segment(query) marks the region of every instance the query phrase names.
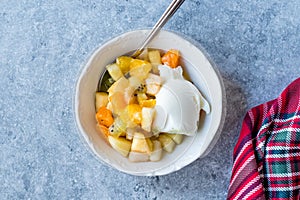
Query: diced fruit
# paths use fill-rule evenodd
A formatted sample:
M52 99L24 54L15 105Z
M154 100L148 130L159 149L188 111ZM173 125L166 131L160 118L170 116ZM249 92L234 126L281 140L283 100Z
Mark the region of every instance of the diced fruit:
M159 161L161 159L162 155L162 148L161 144L158 140L154 140L152 141L153 143L153 150L150 155L150 161Z
M136 132L135 128L127 128L126 131L126 139L131 140L132 140L135 132Z
M141 112L142 114L141 127L145 130L149 132L151 132L152 123L154 118L155 112L155 110L153 108L143 107Z
M109 95L109 96L114 93L119 91L120 92L124 92L124 91L129 85L129 81L124 77L122 77L117 81L108 89Z
M146 138L146 141L148 145L149 149L149 153L153 151L154 146L152 140L150 138Z
M172 138L173 141L177 144L181 144L183 140L183 135L181 134L165 134Z
M180 134L161 133L155 129L152 130L152 124L155 118L155 109L156 101L155 96L159 91L163 81L159 74L158 66L164 64L174 68L178 67L180 56L178 50L170 49L162 57L159 50L151 50L145 49L137 59L127 56L121 56L116 59L116 63L111 64L106 66L108 73L105 73L101 84L100 91L95 93L95 100L97 127L109 144L122 155L126 157L128 156L130 161L134 162L157 161L161 160L163 150L169 153L173 152L176 145L182 143L184 135Z
M148 64L152 65L147 61L139 59L133 59L130 64L130 70L134 69L135 68L140 67L146 65L150 65Z
M104 107L102 106L106 107L108 103L108 94L105 92L96 92L95 95L95 103L96 111L98 111L100 107Z
M122 111L119 113L119 118L126 124L127 128L133 128L137 126L137 124L132 121L129 114L128 106L126 106L126 108Z
M129 160L132 162L145 162L149 160L149 155L147 153L135 152L131 151L129 154Z
M149 59L150 63L151 61L152 67L152 72L155 74L159 74L159 71L158 66L163 63L161 63L161 59L160 52L157 50L152 50L148 52L150 53L148 55Z
M134 76L132 76L128 78L129 84L130 86L136 89L141 85L142 85L142 81L136 77Z
M111 126L113 124L114 120L113 115L112 117L112 112L105 107L103 106L102 108L101 106L96 114L96 118L99 124L103 125L107 127Z
M110 75L113 79L114 80L116 81L122 77L123 77L123 74L121 70L117 64L115 63L111 64L110 64L106 66L106 68L108 71Z
M114 113L119 115L126 107L127 106L127 102L124 97L124 92L116 92L112 94L109 98L110 102L112 106L112 109Z
M155 64L157 65L161 64L161 59L160 52L157 50L152 50L148 52L148 57L151 64Z
M140 100L139 103L142 107L147 107L151 108L155 106L156 104L156 99L146 99L144 100Z
M176 143L172 140L173 139L165 134L160 134L158 138L159 142L160 141L163 148L163 149L169 153L173 152L174 149L176 145Z
M142 118L142 107L138 104L129 104L127 107L130 120L136 124L141 124Z
M131 146L131 141L124 139L126 138L118 137L108 136L108 140L112 147L113 148L117 151L122 155L126 158L130 150Z
M162 57L161 59L162 63L171 67L172 68L176 68L178 66L179 60L179 51L174 49L171 49L165 53Z
M145 82L147 90L147 92L146 93L154 96L155 95L157 94L160 89L162 81L161 77L157 75L150 73L149 72L147 79L146 77Z
M154 84L147 84L146 86L147 90L146 93L150 95L155 96L159 91L161 87L160 85Z
M139 66L131 68L129 74L130 72L130 76L134 76L138 78L138 79L142 81L146 79L148 75L148 74L151 70L152 69L152 65L149 63Z
M124 91L124 99L128 105L132 100L133 96L134 97L133 93L134 95L135 89L132 87L128 86Z
M123 121L120 117L116 117L114 122L109 128L109 134L116 137L121 137L119 136L125 135L126 130L127 126L126 122Z
M141 101L149 99L148 98L148 96L143 92L138 92L137 95L137 99L139 103L139 105Z
M126 108L134 90L132 91L128 90L129 82L124 76L117 81L108 89L109 95L109 100L112 105L112 109L115 114L120 114L120 112Z
M150 138L145 138L145 137L142 133L136 132L135 133L133 137L132 142L131 151L135 152L146 153L150 154L153 149L153 144Z
M160 76L150 73L149 72L147 79L146 77L145 82L146 86L148 84L155 84L160 85L162 84L162 80Z
M119 67L123 74L125 74L129 71L131 63L133 59L132 57L126 56L121 56L116 59L116 63Z

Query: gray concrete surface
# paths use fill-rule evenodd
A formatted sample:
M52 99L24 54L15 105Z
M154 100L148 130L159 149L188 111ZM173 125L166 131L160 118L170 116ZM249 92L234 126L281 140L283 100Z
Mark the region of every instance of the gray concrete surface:
M101 163L88 151L79 138L74 119L72 107L75 84L82 66L91 52L102 43L112 37L129 30L151 27L162 13L170 1L105 0L68 0L62 1L52 0L0 0L0 167L0 199L206 199L225 199L231 173L233 147L238 137L244 115L249 108L277 97L280 93L291 81L300 76L300 1L264 0L243 1L227 0L187 0L166 26L167 29L181 33L199 42L211 56L223 76L228 99L226 122L222 134L215 147L206 158L198 160L178 172L160 177L136 177L121 173Z

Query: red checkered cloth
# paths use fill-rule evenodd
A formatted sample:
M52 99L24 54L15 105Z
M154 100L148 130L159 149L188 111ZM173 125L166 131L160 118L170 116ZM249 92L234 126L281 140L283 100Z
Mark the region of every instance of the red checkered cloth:
M274 199L272 200L300 199L300 77L287 87L277 99L271 101L253 108L246 115L242 125L240 136L234 150L233 155L234 161L227 200L242 199Z

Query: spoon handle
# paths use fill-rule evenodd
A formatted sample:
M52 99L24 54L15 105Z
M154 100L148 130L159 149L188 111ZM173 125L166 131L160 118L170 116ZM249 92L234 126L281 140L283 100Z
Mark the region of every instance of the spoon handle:
M133 57L135 58L139 56L143 50L147 45L154 37L158 32L166 23L174 14L184 1L185 0L173 0L169 6L154 26L151 31L145 39L142 44L140 48L135 51L132 56Z

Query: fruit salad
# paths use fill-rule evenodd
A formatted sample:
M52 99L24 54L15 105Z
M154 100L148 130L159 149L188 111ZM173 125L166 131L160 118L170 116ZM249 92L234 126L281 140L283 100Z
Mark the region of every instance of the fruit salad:
M158 50L151 49L151 50L146 49L138 58L134 58L127 56L121 56L117 58L115 63L107 65L106 68L109 74L103 80L101 86L101 91L95 93L96 100L95 102L97 126L110 145L123 156L134 162L154 161L158 161L162 158L163 152L172 153L177 145L181 144L185 135L192 136L197 132L201 108L208 114L210 111L209 104L194 85L183 77L183 71L180 65L180 54L178 50L171 49L164 53Z

